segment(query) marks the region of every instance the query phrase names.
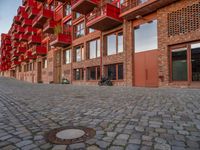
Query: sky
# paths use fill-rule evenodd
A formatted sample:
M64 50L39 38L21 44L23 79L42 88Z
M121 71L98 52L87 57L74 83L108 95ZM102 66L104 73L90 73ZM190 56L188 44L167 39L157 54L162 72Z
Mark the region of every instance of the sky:
M17 16L17 11L18 7L22 4L22 0L0 0L0 34L3 33L7 33L9 30L13 21L13 18L16 14Z

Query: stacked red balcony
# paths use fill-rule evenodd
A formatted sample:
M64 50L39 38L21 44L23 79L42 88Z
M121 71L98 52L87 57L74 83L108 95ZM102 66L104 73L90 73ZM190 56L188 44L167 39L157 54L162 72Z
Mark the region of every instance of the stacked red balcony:
M36 8L38 7L31 7L28 11L28 15L29 13L28 18L31 19L35 18L38 14L39 13L39 9Z
M28 39L28 44L41 44L41 36L37 35L31 35Z
M43 7L42 8L37 16L33 21L33 27L39 28L43 28L44 23L49 19L53 19L53 11L50 10Z
M52 20L48 20L44 25L43 30L44 33L49 33L53 34L54 33L54 29L57 24L57 22Z
M121 5L121 12L120 17L124 17L122 18L129 20L135 19L139 17L141 17L153 12L162 7L166 6L175 2L179 0L148 0L144 1L138 0L132 0L130 1L126 1L122 4Z
M28 41L29 35L24 34L20 34L19 39L21 41Z
M15 24L14 26L13 24L11 31L12 29L12 33L19 31L18 30L18 28L19 26Z
M32 33L36 34L37 33L37 29L32 27L33 26L27 26L25 29L25 34L32 34Z
M32 51L30 50L29 50L25 52L24 57L24 61L30 61L32 59L36 59L38 57L34 55L32 55Z
M13 20L14 23L17 24L21 24L21 22L19 16L15 16Z
M32 47L32 54L36 56L41 55L46 55L47 53L47 48L44 46L38 46L36 45Z
M32 20L30 19L24 19L22 22L22 27L32 26Z
M19 54L24 53L26 52L26 47L18 46L17 49L17 53L21 53Z
M12 35L12 40L14 40L18 41L19 39L19 35L20 34L16 33Z
M72 42L71 34L69 34L57 33L59 34L55 35L52 37L50 45L52 46L59 47L65 47L69 46Z
M47 0L36 0L34 1L41 2L42 3L46 1Z
M8 39L5 40L5 45L11 45L11 41Z
M25 6L25 10L26 12L31 8L36 8L37 6L37 4L35 0L26 0Z
M12 48L14 48L18 47L20 43L15 41L13 41L11 45L12 45Z
M72 0L72 11L78 12L82 14L87 14L92 11L96 6L97 8L98 3L99 5L100 0Z
M25 31L26 30L22 27L20 25L17 29L17 33L24 33Z
M107 3L102 6L97 8L98 9L94 9L91 13L87 15L87 21L86 26L89 28L91 28L102 31L108 30L121 24L123 20L119 17L120 13L120 8L113 4Z
M24 12L21 12L19 16L21 22L23 19L28 19L28 14L27 13L23 11Z

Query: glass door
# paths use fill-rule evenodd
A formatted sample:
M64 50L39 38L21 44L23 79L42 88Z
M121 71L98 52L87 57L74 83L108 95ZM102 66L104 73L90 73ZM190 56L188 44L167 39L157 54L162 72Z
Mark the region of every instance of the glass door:
M191 64L192 72L191 77L192 75L192 81L197 82L195 81L200 81L200 43L195 43L197 44L191 44Z
M184 48L172 49L171 54L171 60L172 76L172 81L188 81L188 71L187 54L187 49L186 47Z

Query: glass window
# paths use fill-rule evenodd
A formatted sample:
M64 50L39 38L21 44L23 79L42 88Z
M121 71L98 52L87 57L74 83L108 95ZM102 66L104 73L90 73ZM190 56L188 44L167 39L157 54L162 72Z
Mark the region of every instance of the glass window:
M95 31L95 29L89 28L88 31L88 33L91 33Z
M192 81L200 81L200 43L196 43L198 44L192 44L191 47L191 56L192 72Z
M65 12L66 16L71 15L71 6L70 5L66 5L65 10Z
M180 49L176 49L172 50L172 80L175 81L187 81L187 54L187 48L182 48Z
M115 33L107 36L107 55L111 55L123 52L123 33L121 32L117 33Z
M118 64L118 79L123 79L123 64Z
M88 53L89 51L89 59L91 59L95 58L100 57L100 39L97 40L91 41L90 41L88 46L89 50Z
M71 50L66 50L64 53L64 63L67 64L71 63Z
M97 67L91 67L87 69L88 79L89 80L96 80L100 79L100 67L99 66Z
M107 74L109 79L112 80L116 80L116 65L108 65L107 71L108 69Z
M123 52L123 33L122 32L118 34L118 53Z
M76 53L75 60L76 62L80 62L80 61L84 60L84 47L83 46L79 46L75 48L75 55Z
M135 30L134 33L134 37L135 43L134 41L135 48L135 52L139 52L144 51L156 49L158 48L157 31L157 20L154 20L154 21L140 25L140 26L134 29Z
M114 34L107 36L107 55L111 55L116 54L116 35Z
M75 26L75 37L78 38L84 36L85 33L84 22L81 23Z
M80 13L76 12L75 15L75 19L79 18L81 15Z
M77 80L83 80L84 78L84 72L82 68L80 69L75 69L74 72L74 79Z
M47 68L47 58L44 58L43 61L43 68Z

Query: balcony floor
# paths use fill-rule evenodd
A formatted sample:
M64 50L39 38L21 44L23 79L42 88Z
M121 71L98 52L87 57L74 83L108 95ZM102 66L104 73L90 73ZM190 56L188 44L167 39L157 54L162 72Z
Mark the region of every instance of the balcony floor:
M82 14L87 14L93 10L93 9L98 5L90 0L80 0L72 6L72 10L76 12L78 12Z

